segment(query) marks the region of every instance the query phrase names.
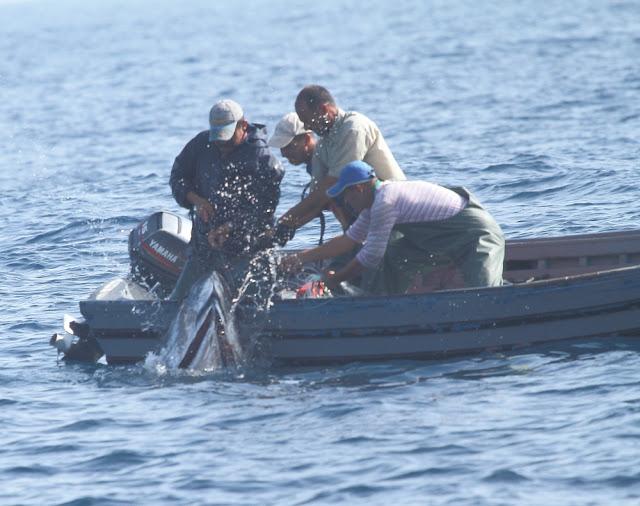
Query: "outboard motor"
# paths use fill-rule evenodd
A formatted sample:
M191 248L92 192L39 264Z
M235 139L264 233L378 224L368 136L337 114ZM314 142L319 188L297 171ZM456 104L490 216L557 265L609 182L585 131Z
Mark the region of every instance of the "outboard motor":
M166 296L172 291L187 259L187 247L191 237L192 224L190 220L165 211L161 211L153 214L143 221L129 233L129 251L132 278L137 282L147 286L161 297Z

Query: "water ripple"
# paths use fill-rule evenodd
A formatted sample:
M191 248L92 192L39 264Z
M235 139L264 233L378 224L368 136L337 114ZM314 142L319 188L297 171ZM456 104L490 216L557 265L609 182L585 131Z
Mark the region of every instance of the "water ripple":
M101 219L85 219L72 222L62 227L39 234L26 241L27 244L32 244L44 242L49 243L53 240L77 240L77 234L81 231L89 231L100 234L100 230L107 228L110 225L123 225L132 228L140 221L140 217L132 217L120 216Z
M45 476L51 476L57 473L54 469L46 466L38 465L33 465L31 466L21 466L9 468L5 468L3 472L9 475L22 475Z
M491 482L516 483L529 480L528 478L512 470L508 469L500 469L492 472L491 474L484 478L484 481Z
M102 472L115 472L120 475L129 472L127 468L134 467L147 463L150 458L137 452L129 450L114 450L95 458L85 461L77 465L78 469Z

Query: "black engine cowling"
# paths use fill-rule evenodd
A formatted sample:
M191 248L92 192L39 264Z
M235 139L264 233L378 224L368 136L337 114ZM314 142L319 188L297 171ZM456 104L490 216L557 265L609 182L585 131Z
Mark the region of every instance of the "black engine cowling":
M187 248L191 235L192 224L190 220L165 211L161 211L153 214L143 221L129 233L129 252L132 277L138 282L146 285L160 295L165 296L171 292L187 260Z

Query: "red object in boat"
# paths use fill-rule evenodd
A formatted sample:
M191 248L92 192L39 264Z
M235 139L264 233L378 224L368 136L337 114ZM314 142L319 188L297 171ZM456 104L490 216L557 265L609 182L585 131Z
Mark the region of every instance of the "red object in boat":
M321 298L327 296L327 289L324 282L319 280L314 280L306 283L301 286L296 292L296 299L309 298Z

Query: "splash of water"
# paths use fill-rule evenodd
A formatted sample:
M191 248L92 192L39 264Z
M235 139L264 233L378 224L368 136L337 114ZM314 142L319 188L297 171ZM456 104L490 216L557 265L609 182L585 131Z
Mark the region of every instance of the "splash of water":
M254 257L234 299L222 275L214 272L195 283L186 299L182 303L165 336L165 346L158 354L150 353L145 360L144 368L163 374L181 369L192 371L207 372L237 369L244 366L252 359L257 348L259 332L272 301L276 283L276 268L270 251ZM242 340L238 330L238 320L244 321Z
M276 290L277 282L277 263L275 259L273 250L266 250L253 258L250 263L249 268L239 287L237 295L232 304L231 312L235 314L241 310L247 311L248 306L255 314L252 316L261 315L265 315L267 311L273 303L273 296Z

